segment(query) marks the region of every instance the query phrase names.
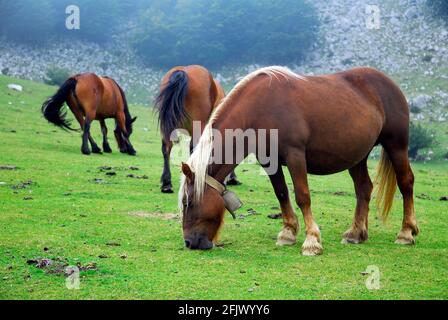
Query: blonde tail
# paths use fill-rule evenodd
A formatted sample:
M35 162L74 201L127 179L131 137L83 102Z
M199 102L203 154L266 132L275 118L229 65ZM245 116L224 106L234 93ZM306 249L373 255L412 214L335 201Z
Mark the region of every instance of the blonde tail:
M396 174L393 167L392 163L384 149L383 148L380 162L377 171L377 175L374 183L377 187L376 196L376 203L381 217L383 221L386 221L388 217L391 210L394 198L395 193L397 188L397 181Z

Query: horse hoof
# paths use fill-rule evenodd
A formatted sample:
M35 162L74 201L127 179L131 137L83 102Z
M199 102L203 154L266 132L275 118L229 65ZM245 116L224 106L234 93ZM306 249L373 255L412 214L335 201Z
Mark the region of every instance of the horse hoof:
M398 236L396 242L395 240L395 244L400 245L413 245L415 244L415 240L413 236L409 233L410 234L406 234L402 232L400 232L400 234Z
M85 155L91 155L91 151L87 149L83 149L82 151L81 149L82 154Z
M307 237L302 247L302 255L305 256L315 256L322 255L323 253L323 248L320 242L314 237Z
M368 231L362 230L357 232L350 229L345 233L341 242L343 244L360 244L366 241L368 237L367 232Z
M401 238L397 238L397 241L396 239L395 244L400 245L408 245L410 246L415 244L415 240L413 239L407 239Z
M128 154L128 155L132 156L136 156L137 152L135 151L131 151L127 152Z
M395 244L402 245L413 245L415 244L415 240L413 236L413 231L409 230L401 230L399 234L396 241L395 240Z
M359 239L349 238L344 238L341 240L341 244L347 245L350 244L358 244L362 243Z
M105 153L112 153L112 149L110 147L106 146L107 147L103 147L104 154Z
M95 154L101 154L99 155L103 154L101 150L99 149L95 150L92 150L92 153Z
M171 186L165 186L161 188L162 193L167 194L173 194L174 192Z
M225 185L230 186L237 186L242 184L241 182L236 179L231 179L225 183L227 184Z
M279 234L277 238L277 242L276 245L279 246L291 246L296 244L296 237L292 231L292 230L285 228Z

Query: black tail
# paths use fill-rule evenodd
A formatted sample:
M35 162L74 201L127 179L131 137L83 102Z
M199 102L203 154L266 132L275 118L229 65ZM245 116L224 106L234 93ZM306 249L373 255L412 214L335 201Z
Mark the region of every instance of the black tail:
M161 91L157 97L156 100L155 106L159 114L159 123L164 140L169 142L171 134L174 130L178 129L189 116L185 108L185 99L188 92L188 81L189 83L188 74L184 71L179 70L172 73L168 83Z
M64 129L75 131L79 131L70 127L70 123L66 118L66 112L62 110L64 104L67 100L69 94L75 90L78 81L74 78L69 78L59 89L54 96L48 99L43 105L41 110L45 118L51 123Z

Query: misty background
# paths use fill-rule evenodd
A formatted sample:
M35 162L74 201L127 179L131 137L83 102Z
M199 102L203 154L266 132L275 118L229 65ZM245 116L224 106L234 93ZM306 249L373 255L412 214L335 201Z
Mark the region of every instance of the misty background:
M228 92L240 78L257 68L268 65L286 65L298 73L308 75L335 72L362 65L376 67L393 77L406 93L412 109L413 120L444 124L448 119L448 0L379 0L375 2L379 12L379 28L369 28L368 22L372 14L368 9L372 1L365 0L129 0L0 0L0 73L5 75L58 85L70 75L83 72L93 72L115 78L124 88L131 102L151 106L162 75L175 65L202 64L211 70ZM68 30L65 25L68 16L65 11L68 5L77 5L80 9L81 30Z

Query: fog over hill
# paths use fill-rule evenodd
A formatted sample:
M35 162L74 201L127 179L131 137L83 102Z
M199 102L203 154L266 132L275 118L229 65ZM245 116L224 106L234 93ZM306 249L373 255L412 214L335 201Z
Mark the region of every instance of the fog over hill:
M365 25L371 14L365 10L371 1L367 0L308 0L316 9L320 22L319 39L303 64L289 66L301 74L318 74L343 70L355 66L366 65L376 67L393 76L401 85L410 99L416 102L423 112L414 116L418 118L430 117L433 121L446 121L448 101L448 31L447 22L434 16L428 7L425 0L380 0L376 2L380 11L380 29L370 29ZM128 92L131 101L149 105L151 97L157 89L159 79L164 71L146 67L131 48L119 42L101 46L96 44L78 41L64 42L37 48L14 44L3 39L0 43L0 70L8 75L41 81L45 79L47 70L52 66L66 68L73 73L89 71L108 75L117 79ZM248 72L260 66L258 64L232 67L227 66L214 71L218 78L229 87ZM427 105L431 106L429 111Z

